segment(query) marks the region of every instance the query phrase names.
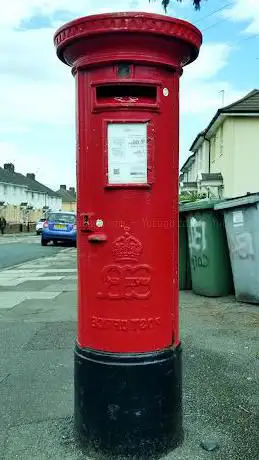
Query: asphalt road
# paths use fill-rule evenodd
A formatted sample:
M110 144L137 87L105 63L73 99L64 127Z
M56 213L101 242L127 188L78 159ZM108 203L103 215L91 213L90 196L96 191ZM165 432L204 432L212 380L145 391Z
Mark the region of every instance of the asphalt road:
M57 254L62 248L62 246L55 247L51 245L43 248L40 244L40 238L39 242L30 244L28 242L6 243L0 245L0 270L9 267L39 258L44 257L48 257L52 255Z

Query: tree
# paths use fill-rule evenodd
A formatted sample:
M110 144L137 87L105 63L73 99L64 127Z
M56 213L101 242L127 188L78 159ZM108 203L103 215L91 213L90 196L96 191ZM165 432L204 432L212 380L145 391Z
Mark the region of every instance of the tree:
M166 13L167 9L168 5L169 7L170 2L177 1L175 0L162 0L162 5ZM193 6L194 4L195 9L200 9L200 5L202 1L205 1L203 0L192 0L193 2ZM182 1L180 0L176 0L180 2Z

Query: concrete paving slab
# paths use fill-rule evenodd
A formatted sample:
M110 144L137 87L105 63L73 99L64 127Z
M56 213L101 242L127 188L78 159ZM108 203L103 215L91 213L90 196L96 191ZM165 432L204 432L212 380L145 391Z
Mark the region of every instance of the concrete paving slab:
M33 263L31 264L34 265L39 265L39 263L43 266L50 263L50 262L57 263L70 262L73 260L70 255L62 256L61 252L60 254L59 252L59 257L54 256L50 257L47 257L41 260L41 262Z
M26 300L39 299L47 300L48 299L53 299L57 297L60 293L60 292L31 291L27 292L21 291L12 292L8 291L2 291L1 296L0 309L8 309L12 308L17 305Z
M59 304L60 304L72 307L72 306L77 307L77 297L75 292L62 292L59 296L58 300Z
M72 268L52 268L51 269L52 265L47 266L49 267L43 268L39 267L35 268L39 274L48 272L51 273L61 272L64 273L75 273L76 271L76 269ZM21 273L25 274L29 273L27 274L35 273L35 270L30 269L32 268L24 267L23 269L9 270L13 275L20 275Z
M65 267L67 268L71 261L71 258L68 258L64 260L63 259L59 260L60 259L54 259L53 261L49 260L49 261L43 263L31 264L21 267L19 267L20 271L21 269L25 269L32 270L36 268L41 269L42 269L50 267L51 268L55 267L60 268ZM74 265L74 263L70 264L73 265ZM18 270L17 268L16 266L16 270Z
M54 256L53 258L51 257L52 258L47 258L39 259L14 266L16 267L14 268L9 267L8 270L17 270L27 268L33 269L38 267L40 266L44 267L49 265L50 264L52 259L54 259Z
M16 270L8 270L10 269L0 272L0 279L16 279L24 276L24 273L29 274L27 275L35 274L35 269L25 270L26 269ZM39 275L40 277L40 274Z
M44 292L52 291L55 289L59 290L60 292L77 291L77 285L74 283L68 283L68 279L66 276L66 278L60 281L55 284L51 284L47 286L44 288L43 289Z
M1 296L1 292L4 291L12 292L21 291L34 291L38 289L40 291L44 290L45 287L49 286L50 281L48 280L46 281L41 281L41 283L40 283L33 281L26 281L21 283L16 286L5 286L7 285L1 286L0 284L0 298ZM56 284L53 284L52 287L51 292L53 292L56 290L60 290L55 288ZM62 281L61 279L59 283Z
M16 279L0 279L0 287L15 287L23 283L24 281L24 279L23 278L20 278Z
M32 275L24 276L18 279L20 280L18 281L22 280L22 282L31 281L40 281L38 282L49 280L49 281L60 280L62 279L62 276L42 276L37 276L37 273L36 275Z
M64 299L59 300L61 295L52 300L27 300L22 302L13 308L5 310L0 310L0 320L15 321L23 321L24 323L31 322L52 322L56 323L66 321L75 321L77 314L76 300L75 292L69 292L66 294L73 294L67 299L71 299L67 303ZM25 323L24 327L26 327Z
M63 262L70 263L76 263L77 261L77 257L74 257L70 255L64 255L59 258L55 258L55 262L58 263L65 263Z

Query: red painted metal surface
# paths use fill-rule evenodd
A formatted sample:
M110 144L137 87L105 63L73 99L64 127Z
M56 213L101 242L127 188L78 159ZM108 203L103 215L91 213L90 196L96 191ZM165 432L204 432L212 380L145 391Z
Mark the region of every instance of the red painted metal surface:
M163 16L141 13L122 13L91 16L74 21L59 29L55 36L55 42L60 59L73 67L77 89L77 171L78 203L78 267L79 271L78 294L78 346L113 352L147 352L179 345L178 290L178 211L179 79L183 66L197 57L201 41L201 34L196 28L185 22ZM144 123L147 127L147 179L145 183L110 183L108 175L108 127L116 123L122 125ZM130 65L128 77L119 78L118 65L124 62Z

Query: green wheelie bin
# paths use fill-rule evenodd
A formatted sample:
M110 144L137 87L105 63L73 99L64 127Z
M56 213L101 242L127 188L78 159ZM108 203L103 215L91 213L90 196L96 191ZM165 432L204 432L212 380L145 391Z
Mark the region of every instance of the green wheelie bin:
M182 205L180 205L179 224L179 290L191 290L191 277L190 262L188 242L187 226L186 215L182 210Z
M209 297L217 297L226 296L233 293L233 280L223 215L219 212L214 211L214 205L220 202L220 200L212 200L204 199L195 202L183 204L182 209L186 213L188 232L188 237L190 260L192 287L193 292L197 294Z

